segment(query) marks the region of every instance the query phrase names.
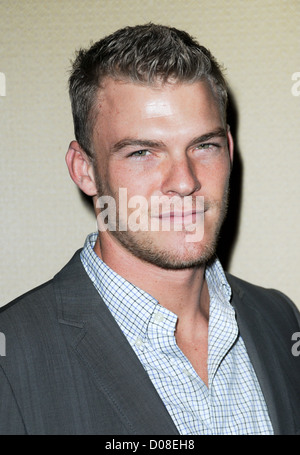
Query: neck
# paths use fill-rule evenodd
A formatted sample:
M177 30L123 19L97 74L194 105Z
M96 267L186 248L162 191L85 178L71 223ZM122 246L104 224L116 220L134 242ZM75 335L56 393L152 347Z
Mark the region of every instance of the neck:
M207 286L205 280L205 267L197 267L180 270L163 269L152 264L141 260L133 255L124 248L118 245L117 252L115 242L100 242L98 238L94 248L97 255L113 270L125 279L151 295L163 306L171 311L178 316L178 324L182 327L187 325L191 328L199 325L199 321L208 321L209 309L209 296Z

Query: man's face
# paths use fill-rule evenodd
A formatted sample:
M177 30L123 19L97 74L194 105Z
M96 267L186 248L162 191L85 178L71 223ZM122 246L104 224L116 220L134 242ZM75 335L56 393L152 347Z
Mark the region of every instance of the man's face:
M226 212L228 188L232 154L232 142L221 117L215 98L206 82L168 84L161 86L145 86L106 79L103 89L99 91L97 105L98 114L93 137L98 196L111 196L116 200L117 216L117 230L101 232L101 243L108 236L117 245L136 257L164 268L183 268L204 264L214 253L218 234ZM146 230L132 231L128 222L131 216L138 206L125 208L119 197L119 188L126 192L127 202L134 196L139 196L139 200L146 201L142 214L149 222ZM177 208L160 206L159 212L151 210L151 201L163 197L168 200L174 197L179 201L189 200L193 204ZM204 232L200 241L187 241L189 224L203 221L204 216ZM160 222L166 217L170 217L170 227L167 231L150 229L154 218ZM204 208L195 211L197 196L204 198ZM122 231L118 229L119 221L129 229Z

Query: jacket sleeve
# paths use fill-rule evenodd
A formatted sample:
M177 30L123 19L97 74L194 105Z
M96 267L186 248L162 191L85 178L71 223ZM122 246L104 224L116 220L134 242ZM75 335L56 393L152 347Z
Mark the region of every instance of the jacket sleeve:
M6 376L1 366L0 367L0 435L23 435L27 434L19 408L14 396L12 389Z

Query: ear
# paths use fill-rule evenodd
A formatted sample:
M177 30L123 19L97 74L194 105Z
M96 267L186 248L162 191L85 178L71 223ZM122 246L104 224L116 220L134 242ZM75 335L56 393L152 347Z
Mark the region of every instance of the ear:
M95 178L93 166L91 160L88 156L83 150L80 146L77 141L71 141L68 151L66 155L66 162L70 175L72 179L79 188L86 194L90 196L94 196L97 194L97 190L95 182Z
M231 126L227 125L227 138L229 153L231 165L231 167L233 163L234 149L234 143L233 138L230 131L230 127Z

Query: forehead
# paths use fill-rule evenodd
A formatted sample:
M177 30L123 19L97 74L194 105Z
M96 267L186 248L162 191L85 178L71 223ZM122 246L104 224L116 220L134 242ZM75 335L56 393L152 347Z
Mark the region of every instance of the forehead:
M116 133L120 130L135 131L135 134L141 133L141 129L151 129L152 126L156 128L175 129L181 130L189 125L194 128L196 124L204 128L223 126L218 104L208 82L202 81L191 83L180 83L176 82L149 86L130 82L118 81L107 79L99 90L97 96L95 133L108 134Z

